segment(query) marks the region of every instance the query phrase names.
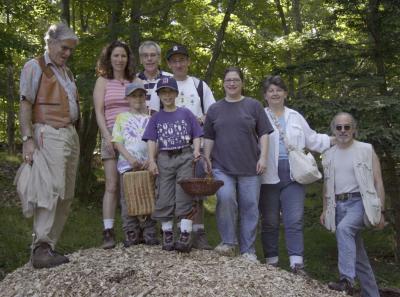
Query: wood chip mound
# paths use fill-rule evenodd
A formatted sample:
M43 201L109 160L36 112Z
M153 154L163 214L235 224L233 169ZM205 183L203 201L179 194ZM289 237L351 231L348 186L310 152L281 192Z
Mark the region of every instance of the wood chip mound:
M6 276L0 284L0 296L36 296L40 297L51 296L134 296L138 297L151 296L203 296L207 297L218 296L230 297L263 296L307 297L340 296L344 295L329 290L326 286L315 280L296 275L277 268L268 267L264 264L257 264L251 263L239 257L230 257L220 256L212 251L202 251L194 250L188 254L162 251L160 246L152 247L142 245L126 248L119 245L111 250L105 250L94 248L79 251L69 255L70 263L50 269L34 270L29 263Z

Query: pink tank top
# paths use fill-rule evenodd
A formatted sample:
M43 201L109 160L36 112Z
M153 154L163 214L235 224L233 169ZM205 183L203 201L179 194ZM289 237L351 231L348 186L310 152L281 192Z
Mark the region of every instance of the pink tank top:
M107 80L106 89L104 100L104 109L105 117L107 128L112 129L118 114L129 110L129 106L128 102L125 98L125 88L129 81L125 80L123 84L118 80L113 79L111 80Z

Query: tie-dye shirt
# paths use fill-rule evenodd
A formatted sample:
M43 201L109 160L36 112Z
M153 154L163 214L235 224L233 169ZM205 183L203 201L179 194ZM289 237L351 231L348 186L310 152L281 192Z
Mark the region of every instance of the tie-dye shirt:
M117 115L112 134L113 138L112 141L114 142L123 144L130 154L141 163L147 160L148 156L147 149L147 144L142 139L143 134L148 123L150 118L148 115L142 114L133 114L130 112L124 112ZM119 158L117 164L117 169L121 174L127 171L132 170L132 167L128 161L124 158L122 154L119 154Z

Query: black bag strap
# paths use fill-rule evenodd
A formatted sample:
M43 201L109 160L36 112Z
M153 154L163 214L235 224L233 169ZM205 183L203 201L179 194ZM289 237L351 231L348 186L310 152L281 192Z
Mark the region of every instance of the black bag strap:
M200 99L201 109L203 114L205 114L204 107L204 99L203 84L203 80L195 78L193 78L198 95Z

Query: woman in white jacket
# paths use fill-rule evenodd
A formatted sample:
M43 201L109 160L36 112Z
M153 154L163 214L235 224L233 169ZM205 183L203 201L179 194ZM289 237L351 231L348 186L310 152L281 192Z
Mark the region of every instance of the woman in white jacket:
M330 137L325 134L319 134L312 130L302 115L294 110L284 106L287 95L287 88L283 80L278 76L269 76L263 82L263 95L269 106L265 110L270 121L274 127L274 132L269 135L269 146L267 168L262 177L262 182L259 205L261 217L261 235L264 254L267 264L277 266L279 258L279 226L281 214L284 226L286 245L289 256L290 266L294 273L300 273L304 272L303 255L304 250L303 235L303 225L305 190L304 186L293 180L291 176L287 150L281 134L285 134L289 144L300 149L306 148L312 151L321 152L330 147Z

